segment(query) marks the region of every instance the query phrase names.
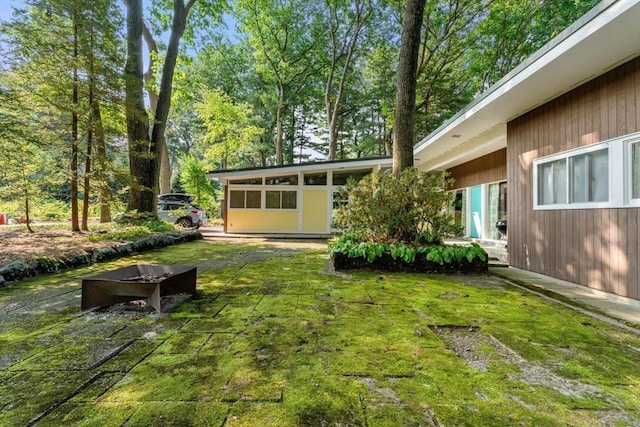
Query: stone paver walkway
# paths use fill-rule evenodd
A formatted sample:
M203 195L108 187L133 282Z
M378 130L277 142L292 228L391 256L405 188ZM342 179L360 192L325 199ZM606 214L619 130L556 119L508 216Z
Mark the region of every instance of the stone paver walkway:
M72 425L107 426L191 425L204 426L317 426L322 425L367 426L442 425L640 425L640 369L631 363L640 355L640 337L621 329L599 330L599 323L486 276L459 278L460 282L436 276L332 273L327 270L324 242L258 242L239 244L211 241L188 244L71 272L45 277L0 291L0 426L49 426ZM80 311L80 278L132 263L197 264L199 297L181 304L170 315L131 310Z

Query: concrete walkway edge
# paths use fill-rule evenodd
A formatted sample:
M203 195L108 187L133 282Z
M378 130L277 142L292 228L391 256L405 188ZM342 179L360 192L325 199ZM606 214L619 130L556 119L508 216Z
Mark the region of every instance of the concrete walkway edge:
M540 274L512 267L495 267L490 269L490 274L505 279L518 287L535 293L558 302L563 305L612 324L631 330L636 333L640 333L640 301L624 297L561 280Z

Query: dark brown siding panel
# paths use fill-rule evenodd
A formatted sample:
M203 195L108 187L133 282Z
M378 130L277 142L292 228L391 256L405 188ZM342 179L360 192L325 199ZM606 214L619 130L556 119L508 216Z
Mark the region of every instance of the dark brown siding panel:
M640 271L639 260L630 257L628 260L629 264L629 272L628 276L630 279L628 287L628 296L636 299L640 299ZM640 209L629 209L628 236L637 236L640 231ZM639 246L639 242L630 239L629 253L638 252Z
M506 148L505 148L452 168L448 171L455 181L454 188L464 188L482 184L507 180L506 163Z
M580 147L640 131L640 58L637 58L508 123L507 132L506 174L509 185L509 249L510 263L515 267L527 269L609 292L640 299L640 267L638 267L640 251L640 209L636 208L533 211L533 160L540 157ZM451 169L461 177L455 186L465 186L479 183L458 185L473 176L464 166L474 162ZM498 178L481 181L491 182Z

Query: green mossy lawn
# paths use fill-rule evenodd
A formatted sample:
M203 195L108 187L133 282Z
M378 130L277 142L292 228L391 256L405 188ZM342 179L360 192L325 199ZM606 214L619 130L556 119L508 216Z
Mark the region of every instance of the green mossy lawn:
M363 272L346 275L327 272L327 251L254 244L239 244L201 241L172 247L126 259L26 281L0 291L0 425L173 426L337 426L513 425L550 426L640 425L640 337L528 293L489 276L466 277ZM80 278L134 263L189 264L198 266L198 298L186 301L166 315L129 311L80 311Z

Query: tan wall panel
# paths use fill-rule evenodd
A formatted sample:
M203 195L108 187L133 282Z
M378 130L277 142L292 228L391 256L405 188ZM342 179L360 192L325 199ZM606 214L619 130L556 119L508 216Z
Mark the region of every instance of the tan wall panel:
M318 232L325 233L329 232L328 227L328 190L324 189L318 190L312 190L304 189L302 196L302 209L303 213L302 224L302 230L306 232Z
M452 188L464 188L487 183L502 181L507 180L507 171L506 148L505 148L452 168L448 170L455 182Z
M298 231L298 211L282 210L275 209L273 210L229 209L227 212L227 230L231 233L236 232L240 233L247 232L294 232Z
M625 296L640 299L639 270L639 250L640 208L608 209L588 209L533 211L533 159L640 131L640 57L508 123L507 176L509 188L509 255L511 265Z

